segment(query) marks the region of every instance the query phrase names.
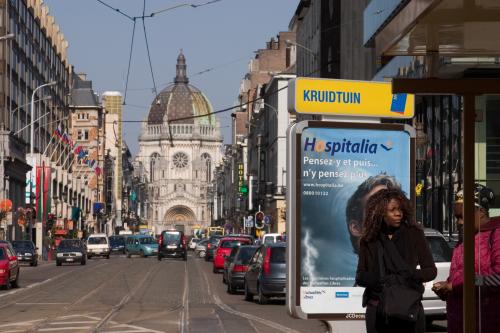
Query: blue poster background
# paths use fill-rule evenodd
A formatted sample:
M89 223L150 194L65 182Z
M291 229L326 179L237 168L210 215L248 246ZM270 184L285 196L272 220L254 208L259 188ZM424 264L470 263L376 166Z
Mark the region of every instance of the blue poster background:
M301 135L300 178L300 199L301 273L301 287L341 287L354 286L358 256L352 245L346 217L346 204L361 183L370 177L382 174L394 177L408 197L410 188L410 134L403 131L327 128L306 128ZM363 210L361 205L355 209Z

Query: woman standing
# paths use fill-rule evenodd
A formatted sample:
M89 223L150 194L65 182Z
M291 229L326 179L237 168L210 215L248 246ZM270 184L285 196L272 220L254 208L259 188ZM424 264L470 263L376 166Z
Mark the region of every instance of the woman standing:
M498 313L500 306L500 229L500 217L489 218L489 208L493 204L495 196L492 190L480 184L475 184L474 194L475 198L475 275L482 276L483 284L476 286L476 313L477 317L476 332L498 332L500 325L500 317ZM464 250L463 244L460 240L454 251L450 268L449 280L435 283L433 289L440 298L447 301L448 333L454 333L463 332L463 276L464 272L463 261ZM455 196L455 205L454 210L457 226L459 230L463 228L463 192L459 191Z
M363 297L363 306L367 308L365 320L368 333L406 332L424 332L425 326L425 318L421 302L419 301L416 321L404 320L387 317L382 311L381 297L384 284L397 280L404 280L406 285L422 294L424 290L423 282L434 280L437 273L433 258L422 229L413 221L411 211L411 204L402 191L385 189L376 193L368 200L365 213L364 230L360 242L360 248L356 279L358 285L366 288ZM396 256L405 265L390 265L389 262ZM397 253L388 253L389 248L395 248ZM379 257L383 258L384 265L380 265ZM381 266L385 271L381 272Z

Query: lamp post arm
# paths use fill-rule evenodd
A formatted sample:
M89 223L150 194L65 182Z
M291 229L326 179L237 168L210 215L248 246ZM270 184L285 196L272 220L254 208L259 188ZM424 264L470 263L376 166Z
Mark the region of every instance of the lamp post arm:
M31 98L31 105L30 109L31 119L33 119L34 113L34 106L35 100L34 100L36 92L42 88L48 86L54 85L58 82L54 81L53 81L52 82L44 84L41 85L34 89ZM31 139L30 146L30 155L33 156L34 152L34 122L31 122L30 141Z
M35 123L43 118L49 114L50 114L50 111L41 116L37 119L35 120L31 123L27 125L21 129L14 133L14 135L17 135L25 129L29 127L30 126L34 125L34 123Z

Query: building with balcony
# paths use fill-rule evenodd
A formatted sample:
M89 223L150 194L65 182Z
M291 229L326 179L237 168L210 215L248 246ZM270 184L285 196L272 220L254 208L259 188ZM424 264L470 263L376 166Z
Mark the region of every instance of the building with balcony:
M96 217L92 212L92 207L91 203L95 202L104 203L104 194L103 187L104 179L103 175L104 165L104 125L104 114L97 95L92 88L92 81L87 80L86 74L73 74L71 95L69 107L71 111L71 136L80 149L79 152L73 159L71 167L72 175L72 180L81 184L80 192L88 192L84 196L75 189L73 191L73 202L74 209L80 209L82 217L87 223L82 228L90 230L96 228Z
M47 214L57 208L61 217L71 217L71 196L62 196L76 186L71 184L69 172L71 163L71 151L53 136L55 131L59 127L63 132L69 129L69 110L67 106L71 84L71 68L67 56L68 44L46 5L40 0L30 1L0 1L0 37L5 37L0 40L1 47L0 58L0 147L0 197L12 200L14 211L18 208L32 207L36 201L35 175L37 166L45 165L45 177L49 178L50 195L44 197L44 210L38 219L45 219ZM18 225L15 213L12 220L2 222L0 233L10 238L31 237L41 249L42 232L42 224L31 220L24 225ZM34 154L28 157L31 144ZM58 203L50 200L54 197L58 198ZM30 131L33 126L33 141ZM13 38L8 38L11 33ZM44 86L52 82L56 83Z

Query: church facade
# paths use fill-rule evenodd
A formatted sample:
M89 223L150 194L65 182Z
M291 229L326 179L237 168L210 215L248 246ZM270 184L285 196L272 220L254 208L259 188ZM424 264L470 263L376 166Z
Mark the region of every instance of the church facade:
M177 59L175 82L168 86L157 95L151 105L147 119L143 124L139 140L139 152L135 160L142 161L147 173L149 196L148 226L158 235L163 229L174 228L181 229L190 235L194 229L209 227L211 221L211 205L208 200L207 191L212 180L214 167L219 164L222 158L222 137L219 123L215 117L210 102L200 90L189 84L185 58L181 51Z

